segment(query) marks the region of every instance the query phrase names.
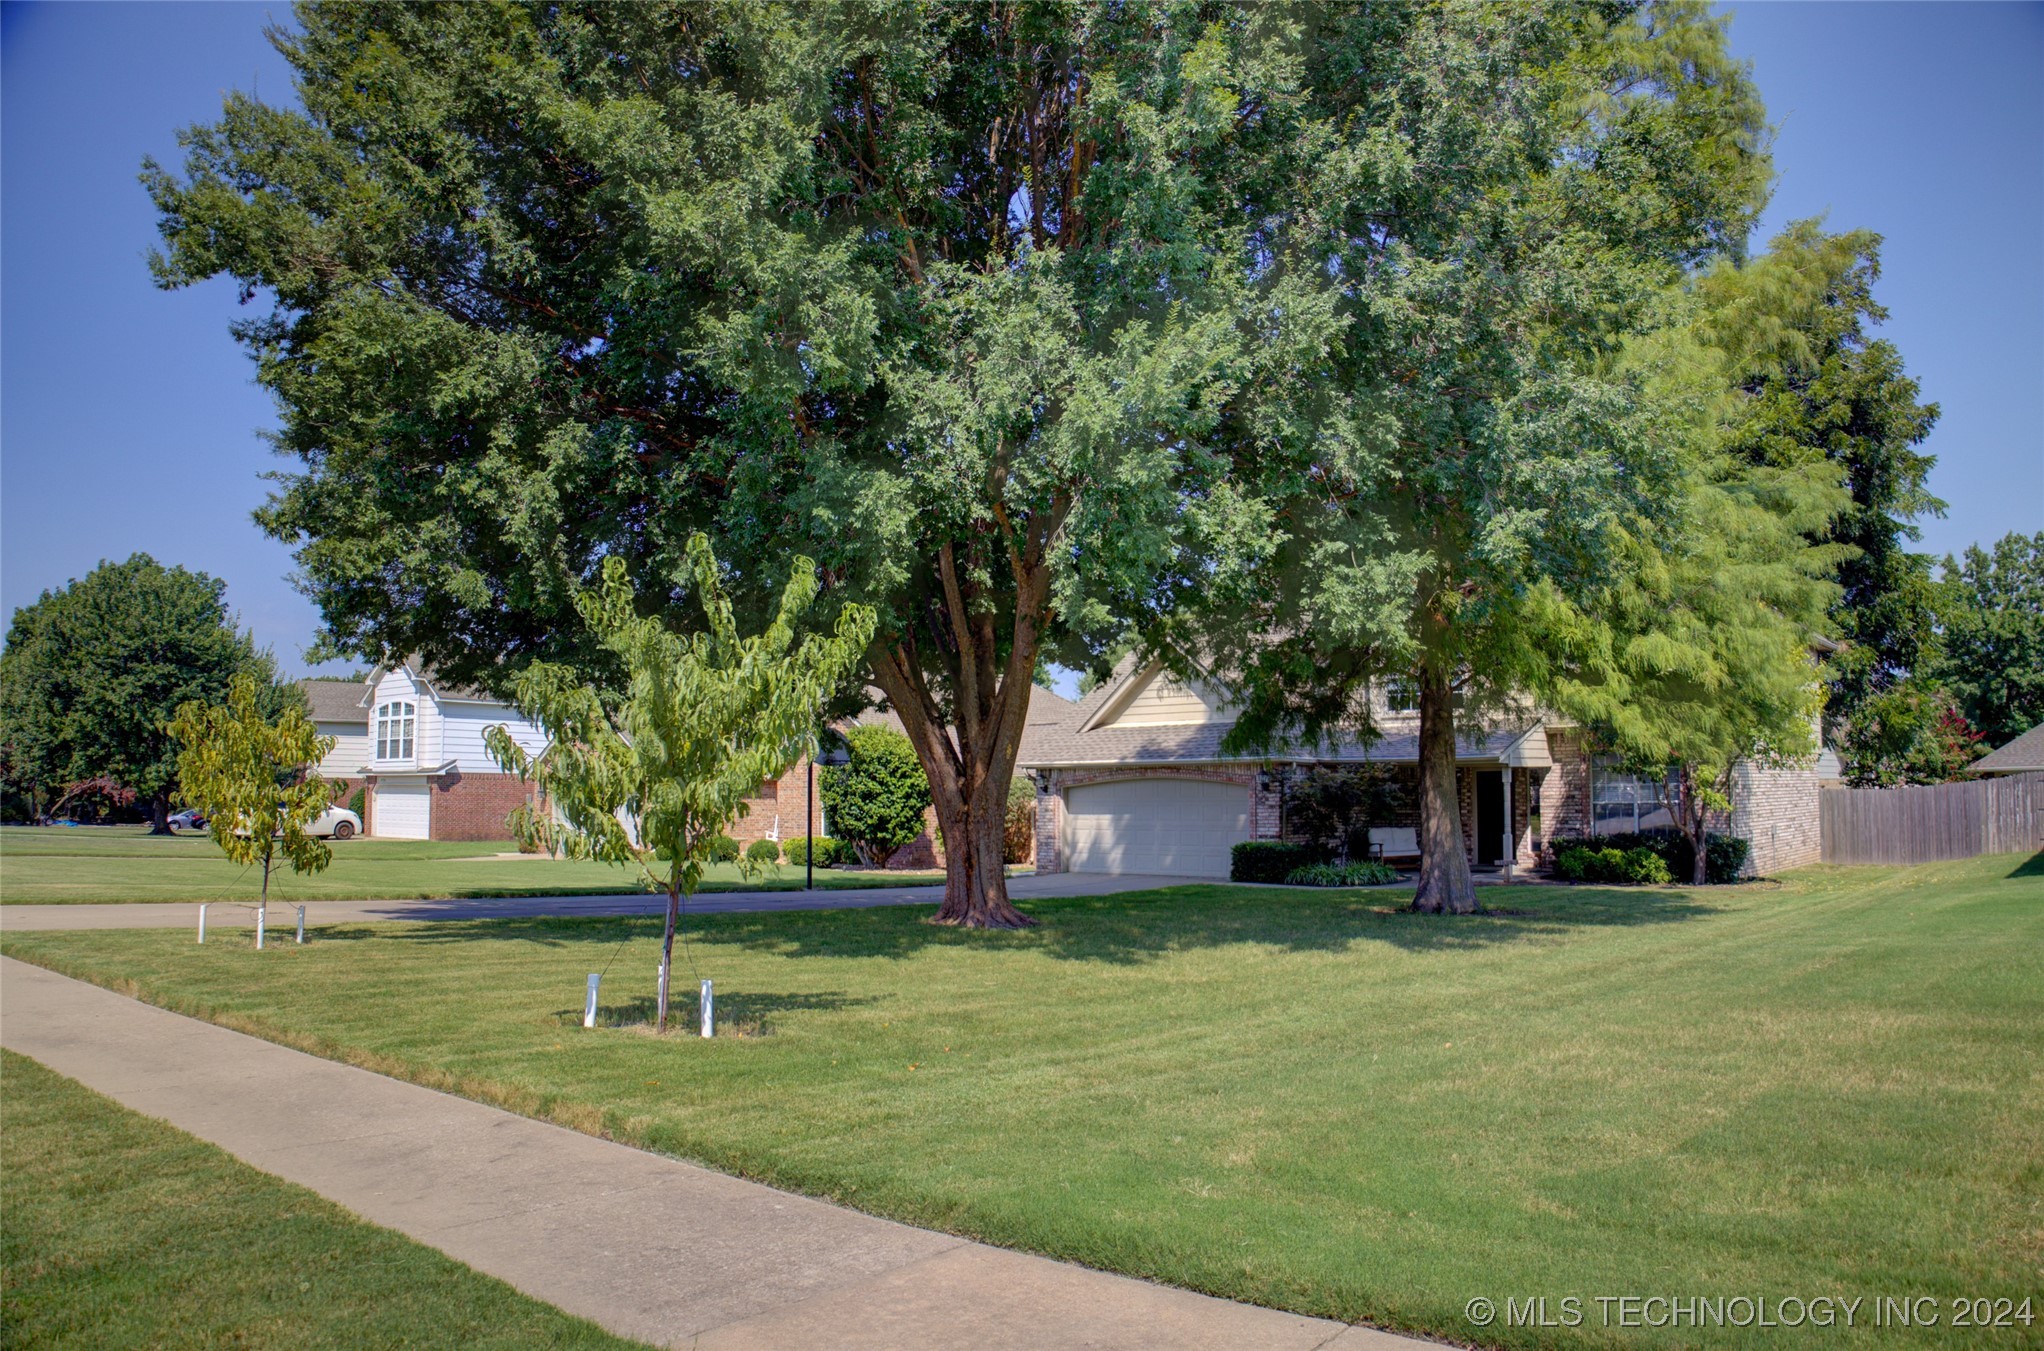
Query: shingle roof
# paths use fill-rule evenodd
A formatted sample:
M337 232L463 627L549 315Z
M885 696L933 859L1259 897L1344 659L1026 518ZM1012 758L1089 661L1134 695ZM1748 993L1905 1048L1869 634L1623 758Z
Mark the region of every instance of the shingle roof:
M360 681L324 679L305 679L298 682L300 689L305 693L311 718L316 722L337 722L366 723L369 714L363 703L366 691L366 684Z
M1032 687L1025 723L1018 765L1031 764L1031 748L1048 734L1069 724L1076 726L1074 714L1078 706L1044 687ZM850 720L857 725L884 725L898 731L905 730L898 714L891 709L869 708Z
M1034 703L1017 766L1027 768L1277 760L1418 762L1417 730L1389 733L1368 745L1355 741L1316 747L1298 743L1280 743L1263 752L1224 754L1221 743L1234 724L1230 722L1119 726L1082 730L1121 690L1138 663L1132 654L1117 664L1111 676L1074 704L1058 699L1067 711L1055 720L1046 717L1040 725ZM1496 759L1527 733L1522 725L1458 738L1458 756L1474 760Z
M2044 771L2044 722L1970 765L1967 772L1974 775Z

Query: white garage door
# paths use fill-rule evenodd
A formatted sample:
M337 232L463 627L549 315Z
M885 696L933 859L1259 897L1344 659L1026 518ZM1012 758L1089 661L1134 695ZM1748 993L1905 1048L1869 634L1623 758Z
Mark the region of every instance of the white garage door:
M427 839L430 835L430 799L428 787L424 781L402 782L384 781L376 785L372 817L373 835L380 838Z
M1250 789L1245 785L1167 778L1128 780L1075 787L1068 791L1065 817L1067 868L1076 872L1154 874L1226 878L1229 871L1231 846L1250 838Z

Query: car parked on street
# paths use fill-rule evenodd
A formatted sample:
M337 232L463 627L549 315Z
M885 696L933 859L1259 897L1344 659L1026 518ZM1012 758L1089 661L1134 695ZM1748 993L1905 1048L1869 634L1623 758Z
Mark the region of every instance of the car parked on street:
M172 834L201 833L207 829L207 818L196 809L187 809L170 815L165 823Z

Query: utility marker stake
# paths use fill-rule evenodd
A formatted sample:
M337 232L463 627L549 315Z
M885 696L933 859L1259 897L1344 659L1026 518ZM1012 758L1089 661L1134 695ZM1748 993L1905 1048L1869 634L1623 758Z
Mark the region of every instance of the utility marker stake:
M601 978L601 973L589 973L582 1025L585 1029L593 1029L596 1025L599 986Z
M201 945L205 942L208 906L202 903L199 908L198 936L197 940Z
M301 945L305 943L305 922L306 908L302 904L297 907L297 923L296 942Z
M701 1036L705 1038L713 1037L713 982L707 978L701 981L700 997L701 1005Z
M259 906L257 917L256 949L261 951L264 946L266 922L266 906Z

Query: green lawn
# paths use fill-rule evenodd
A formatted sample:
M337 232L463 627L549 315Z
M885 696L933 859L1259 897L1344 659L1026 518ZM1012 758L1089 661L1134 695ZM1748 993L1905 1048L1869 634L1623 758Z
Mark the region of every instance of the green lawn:
M439 1346L628 1348L638 1346L522 1294L423 1245L366 1222L303 1188L275 1179L162 1122L136 1114L25 1057L0 1052L0 1319L9 1346L105 1348L184 1346L291 1347Z
M1529 888L1485 892L1505 913L1456 920L1403 913L1401 892L1313 894L1219 886L1030 904L1043 926L1020 934L965 933L924 923L921 909L722 916L694 921L679 985L715 977L727 1037L647 1036L658 925L625 919L349 926L264 952L169 932L10 933L3 950L291 1044L905 1220L1284 1308L1500 1345L1842 1345L1845 1331L1598 1330L1596 1296L2044 1296L2044 861L1999 857L1915 869L1812 870L1784 882L1705 891ZM1472 1329L1462 1309L1475 1296L1585 1300L1582 1329ZM1909 1344L2038 1345L2043 1323L2022 1331L1880 1333ZM585 974L608 967L603 1028L577 1025Z
M0 903L185 902L257 898L261 873L228 862L204 835L154 836L137 827L0 828ZM387 841L360 838L333 844L334 863L323 873L304 878L284 870L272 876L271 897L287 901L322 899L392 899L607 894L638 890L633 871L606 865L535 857L490 858L516 849L510 842ZM712 865L703 884L704 890L788 890L803 886L804 870L786 864L748 881L736 865ZM818 870L816 886L835 888L942 883L942 872L850 872Z

